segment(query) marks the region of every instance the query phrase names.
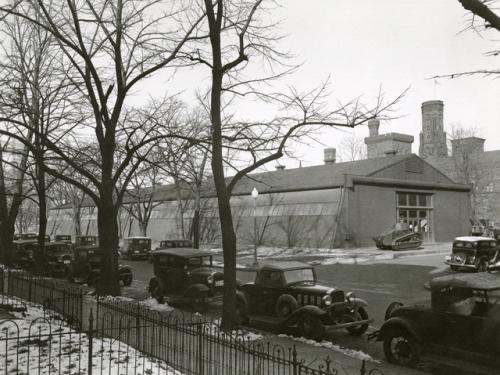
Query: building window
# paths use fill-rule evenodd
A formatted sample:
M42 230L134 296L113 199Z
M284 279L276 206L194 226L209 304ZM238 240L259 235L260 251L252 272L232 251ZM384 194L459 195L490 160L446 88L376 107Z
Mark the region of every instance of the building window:
M397 221L401 223L406 223L411 231L419 232L423 234L425 240L429 241L433 239L432 216L432 195L428 194L411 192L397 192Z

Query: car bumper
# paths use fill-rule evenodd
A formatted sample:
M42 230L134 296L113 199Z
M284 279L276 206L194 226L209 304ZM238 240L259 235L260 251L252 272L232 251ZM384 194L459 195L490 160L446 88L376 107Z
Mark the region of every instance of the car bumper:
M451 261L453 260L445 260L445 264L451 266L462 268L472 269L476 269L476 266L473 264L467 264Z

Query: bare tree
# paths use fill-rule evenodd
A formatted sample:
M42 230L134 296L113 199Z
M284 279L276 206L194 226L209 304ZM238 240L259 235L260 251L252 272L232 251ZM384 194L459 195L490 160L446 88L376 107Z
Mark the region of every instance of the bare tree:
M276 47L281 38L268 16L276 3L272 1L257 0L248 2L204 0L202 12L206 13L205 26L210 37L209 48L200 47L190 55L190 59L208 67L211 73L209 100L211 127L211 164L215 188L217 195L224 256L224 274L225 280L222 325L226 329L231 329L238 321L235 313L236 293L236 240L230 203L230 198L235 185L245 176L268 163L281 157L287 152L286 146L293 140L303 142L313 138L313 132L322 126L334 127L339 126L354 127L365 123L393 105L398 99L384 105L381 97L372 108L367 108L358 100L331 109L327 97L327 85L303 93L292 88L289 93L264 91L264 86L270 87L273 81L283 77L295 68L288 63L288 56ZM224 109L226 104L247 98L258 99L279 106L276 117L268 121L252 122L234 118L231 122L224 121ZM241 168L229 164L234 173L231 179L226 179L225 169L228 165L223 152L228 149L241 153ZM253 72L252 77L246 74L247 68L251 66L250 61L254 62L261 74Z
M72 151L69 144L65 147L48 137L43 139L44 145L67 166L66 174L46 164L45 171L81 189L93 200L97 208L99 241L103 251L102 261L103 275L97 289L100 294L120 295L117 254L118 242L118 210L133 172L147 156L152 143L165 136L155 133L155 128L130 126L126 122L126 115L123 111L126 99L137 83L175 61L180 50L192 38L197 38L194 32L199 22L183 16L183 4L176 3L165 10L160 0L74 1L55 0L49 3L42 0L25 0L20 6L0 6L0 16L7 14L25 20L50 33L65 56L71 69L82 83L74 81L74 85L81 89L92 121L88 121L88 125L93 131L98 152L99 174L91 173L80 160L89 161L91 156L83 157L80 151ZM123 153L117 163L117 145L122 141ZM31 16L22 6L36 10L36 16ZM93 188L81 183L81 177L90 182ZM14 121L9 117L4 121ZM92 155L92 160L96 160L96 155Z
M339 161L353 161L357 160L366 159L367 155L366 146L363 139L356 136L353 132L343 137L338 147L338 151Z

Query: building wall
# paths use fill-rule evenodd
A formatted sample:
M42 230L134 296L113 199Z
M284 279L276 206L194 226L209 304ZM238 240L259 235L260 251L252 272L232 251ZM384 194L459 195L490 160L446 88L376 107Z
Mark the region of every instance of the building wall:
M378 235L398 222L397 211L397 192L412 192L428 194L432 194L432 214L431 219L433 227L434 240L438 242L452 241L456 236L468 234L469 228L469 192L459 191L432 190L426 189L408 189L408 187L365 185L357 184L349 190L347 207L348 213L346 219L349 236L348 245L353 246L369 246L373 245L372 237Z
M231 200L233 219L239 246L253 245L255 240L254 231L254 213L256 217L257 233L263 246L303 246L321 248L331 248L334 244L332 239L335 231L341 239L342 228L339 224L336 230L337 214L341 198L340 189L331 189L267 194L259 194L254 211L254 200L249 196L234 196ZM147 235L151 237L154 245L162 239L182 237L181 222L181 213L176 201L168 201L160 204L152 213ZM202 201L201 235L203 243L220 243L220 229L216 198L209 198ZM69 212L52 210L49 217L49 228L57 228L52 234L74 234L74 226ZM121 237L141 235L136 221L131 221L128 213L122 209L120 220ZM89 234L97 234L96 212L84 215L82 219L82 229L89 227ZM188 201L183 215L185 233L188 235L193 214Z

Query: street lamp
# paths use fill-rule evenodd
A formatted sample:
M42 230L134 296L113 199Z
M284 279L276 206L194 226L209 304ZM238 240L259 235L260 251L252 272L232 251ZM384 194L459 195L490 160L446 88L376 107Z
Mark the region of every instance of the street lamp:
M254 201L254 210L253 214L254 218L254 261L253 265L258 267L257 252L258 241L257 224L257 219L256 210L257 204L256 206L258 196L259 194L258 190L254 187L251 193L251 195Z

